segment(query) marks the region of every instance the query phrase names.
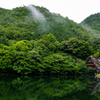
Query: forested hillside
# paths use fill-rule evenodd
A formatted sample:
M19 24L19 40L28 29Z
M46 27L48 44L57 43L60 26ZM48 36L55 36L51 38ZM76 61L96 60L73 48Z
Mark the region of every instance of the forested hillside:
M97 46L99 44L100 46L100 13L95 13L97 14L93 14L88 17L79 24L83 26L86 28L88 29L86 30L88 30L92 33L93 33L91 36L94 41L94 42Z
M100 31L100 13L95 13L97 14L93 14L91 15L81 22L81 26L82 25L86 26L87 24L87 28L90 28L95 30Z
M100 38L95 39L95 35L91 30L76 23L66 17L66 18L63 17L59 14L52 13L47 9L43 7L33 6L34 5L30 5L27 7L18 7L11 10L0 8L0 66L1 72L10 72L14 71L18 73L24 74L35 73L40 73L38 72L45 73L57 73L64 74L69 73L69 72L74 74L77 73L82 73L87 70L84 66L86 58L91 55L98 57L100 56L99 51L100 46L98 40L96 40ZM78 58L82 59L79 64L75 59L75 58Z
M27 39L25 40L39 39L44 35L42 34L47 34L52 33L57 39L59 41L67 40L72 37L75 37L79 39L86 40L86 42L89 38L89 34L86 30L82 28L82 26L68 19L67 17L65 18L58 14L52 13L49 12L46 8L40 7L35 6L36 10L37 10L42 14L43 14L44 19L37 19L34 15L32 11L26 7L22 7L16 8L12 10L8 10L0 8L0 36L2 36L2 38L13 40L20 40ZM35 9L33 8L32 8L33 10Z

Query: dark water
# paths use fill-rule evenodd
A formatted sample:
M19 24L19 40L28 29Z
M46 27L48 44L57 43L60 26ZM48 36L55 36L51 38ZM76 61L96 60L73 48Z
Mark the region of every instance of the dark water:
M51 76L53 77L47 76L29 76L30 77L26 76L22 77L0 77L0 100L100 100L100 79L98 78L92 77L88 77L70 76L61 77Z

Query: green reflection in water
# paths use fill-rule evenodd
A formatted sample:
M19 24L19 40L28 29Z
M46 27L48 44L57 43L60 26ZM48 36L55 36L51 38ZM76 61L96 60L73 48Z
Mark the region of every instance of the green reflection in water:
M37 76L31 77L25 76L23 77L1 77L0 80L0 100L100 100L100 93L94 93L97 92L99 92L98 89L96 87L100 87L95 84L94 87L92 86L92 88L88 87L90 85L94 85L93 84L97 82L98 85L99 83L98 79L93 77L84 77L86 78L78 77L70 77L72 76L64 77L51 77L47 76L43 77ZM93 92L91 91L95 91L95 92L91 93ZM97 89L98 90L94 90L96 89ZM88 95L91 94L93 95Z

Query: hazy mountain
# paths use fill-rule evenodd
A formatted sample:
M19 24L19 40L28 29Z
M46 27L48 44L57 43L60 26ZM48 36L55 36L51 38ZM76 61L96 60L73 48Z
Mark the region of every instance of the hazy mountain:
M93 29L99 31L100 31L100 13L95 13L97 14L93 14L91 15L81 22L81 25L86 26L88 28Z
M81 25L87 29L89 31L91 32L89 33L93 33L89 36L91 36L93 41L94 41L95 44L99 44L100 46L100 13L95 13L97 14L93 14L88 17L79 24Z

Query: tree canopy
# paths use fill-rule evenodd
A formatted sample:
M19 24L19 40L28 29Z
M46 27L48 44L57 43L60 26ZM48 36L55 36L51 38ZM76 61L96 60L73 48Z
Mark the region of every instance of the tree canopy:
M88 19L88 18L84 21L90 25L93 24L93 25L92 29L86 27L86 26L83 21L80 25L71 20L67 17L64 17L59 14L52 13L47 9L46 8L32 5L36 9L39 16L37 19L34 15L35 13L25 6L23 7L18 7L11 10L0 8L0 68L1 72L6 72L13 71L17 73L23 74L38 73L52 73L65 74L70 72L71 73L82 73L86 71L86 67L83 66L87 57L91 55L93 55L96 57L100 57L100 52L99 31L99 27L93 28L96 26L94 25L99 26L99 25L98 21L94 22L92 19L94 18L99 21L99 14L93 16L95 16L95 17ZM75 62L75 58L77 58L77 57L81 59L81 63ZM91 19L93 22L92 24Z

